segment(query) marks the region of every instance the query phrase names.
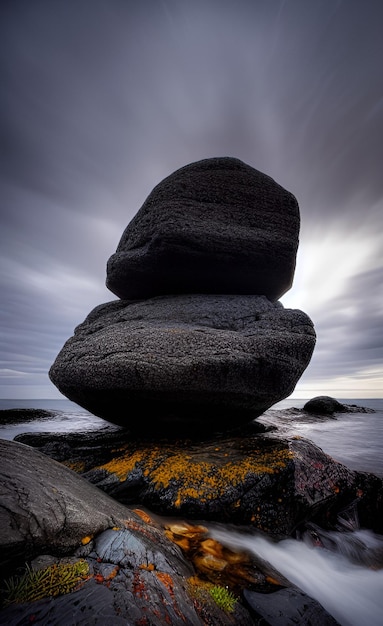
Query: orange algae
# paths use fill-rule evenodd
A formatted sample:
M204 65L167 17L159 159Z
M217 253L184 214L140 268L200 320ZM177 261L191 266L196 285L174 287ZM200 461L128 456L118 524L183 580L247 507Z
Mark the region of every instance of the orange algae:
M85 472L86 465L84 461L65 461L65 460L61 463L73 471L80 474L84 472Z
M135 508L134 510L133 508L133 512L137 514L145 523L149 524L153 524L153 520L152 519L146 512L141 509L139 509Z
M150 473L150 477L157 488L167 488L172 480L180 484L175 501L175 506L179 507L186 498L198 499L200 501L206 501L221 497L227 490L228 485L236 486L244 482L248 474L273 473L284 467L289 459L292 458L292 454L287 448L278 451L274 450L255 455L248 456L235 461L230 461L221 465L214 462L194 460L192 455L178 453L168 457Z
M126 480L130 472L137 466L141 467L144 474L156 489L167 488L172 483L178 484L178 488L174 503L176 507L180 507L185 499L197 499L202 502L221 497L227 490L228 485L236 486L244 482L249 475L270 474L279 472L293 456L293 452L286 447L271 446L254 448L244 452L233 451L233 454L226 452L209 460L209 454L203 454L203 461L200 454L194 454L190 451L180 451L170 447L164 447L160 448L156 446L144 447L131 451L128 446L119 450L120 455L99 467L113 473L122 481ZM136 511L145 522L144 515ZM215 447L215 452L221 451ZM229 460L231 456L236 458Z
M93 539L93 535L90 535L83 537L81 540L82 545L87 545Z

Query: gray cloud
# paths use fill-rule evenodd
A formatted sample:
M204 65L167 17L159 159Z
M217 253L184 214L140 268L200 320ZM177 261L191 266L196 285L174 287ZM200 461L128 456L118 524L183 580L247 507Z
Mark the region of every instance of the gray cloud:
M0 6L0 59L4 78L1 97L2 168L0 178L2 225L1 235L2 327L2 395L21 393L39 388L39 393L53 394L46 372L62 344L95 304L114 298L104 287L106 260L114 250L122 232L156 183L180 166L202 158L221 155L236 156L273 177L297 196L302 214L301 247L294 286L285 303L309 312L318 330L318 345L304 380L326 380L330 376L364 376L363 372L382 369L381 339L381 272L383 181L381 174L383 147L382 3L378 0L325 0L316 3L303 0L197 0L193 3L180 0L132 2L128 0L69 0L65 3L54 0L5 0Z

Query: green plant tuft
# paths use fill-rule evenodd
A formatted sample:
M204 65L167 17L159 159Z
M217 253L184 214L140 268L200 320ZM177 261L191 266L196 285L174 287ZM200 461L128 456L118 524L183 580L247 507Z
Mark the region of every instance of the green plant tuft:
M218 606L222 609L227 612L232 612L234 611L237 600L233 593L225 587L221 586L214 586L209 589L210 594Z
M27 565L25 573L20 577L15 576L5 581L4 598L4 606L14 603L26 603L35 601L47 597L57 596L71 592L79 583L87 578L89 574L89 567L87 562L82 559L74 563L64 563L54 564L46 568L39 570L34 570Z

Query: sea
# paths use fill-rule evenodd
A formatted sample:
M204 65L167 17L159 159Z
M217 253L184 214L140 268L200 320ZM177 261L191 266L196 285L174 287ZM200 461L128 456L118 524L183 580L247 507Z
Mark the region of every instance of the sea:
M285 539L277 542L269 540L255 531L242 532L232 527L210 525L210 534L226 545L247 550L267 561L289 580L318 601L343 626L383 626L383 536L359 527L356 519L353 528L341 533L335 533L330 543L337 546L336 550L316 547L308 542L296 539ZM336 414L334 418L316 420L294 409L302 409L307 400L290 398L275 405L259 419L267 423L273 423L281 418L286 433L299 435L312 441L333 458L353 470L373 473L383 479L383 399L344 399L336 397L339 402L374 409L372 413L357 412ZM24 400L0 399L0 409L21 408L45 409L56 413L53 417L45 417L28 421L2 423L0 412L0 438L11 440L19 433L32 432L78 432L104 429L110 431L119 428L93 415L69 400L63 399L52 400L42 399ZM375 554L377 558L366 561L366 554ZM355 559L355 550L359 553L360 559Z

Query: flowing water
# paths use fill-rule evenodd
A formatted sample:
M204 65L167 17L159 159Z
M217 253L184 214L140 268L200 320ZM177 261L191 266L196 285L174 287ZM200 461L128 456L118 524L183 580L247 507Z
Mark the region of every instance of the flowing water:
M283 575L309 595L319 601L342 626L383 626L383 537L364 529L358 529L356 519L353 528L340 533L323 533L320 537L320 547L307 536L300 540L288 539L277 542L268 539L255 532L242 533L227 527L211 526L211 534L226 545L250 551L269 562ZM373 408L375 413L338 414L334 419L328 418L316 420L298 411L294 412L291 407L303 408L304 400L287 400L275 406L260 419L272 424L281 421L287 434L297 434L313 441L334 458L355 470L372 472L383 477L383 457L381 450L383 439L383 400L339 400L345 403ZM65 400L0 400L0 409L11 408L41 408L57 412L56 416L19 423L0 423L0 438L11 439L22 432L67 432L118 428L92 415L75 404Z
M211 535L227 546L238 549L245 549L269 562L292 583L314 598L343 626L383 626L383 569L377 570L353 562L344 555L322 548L313 547L302 541L290 539L274 542L256 534L242 534L227 530L212 530ZM347 545L351 535L360 541L360 548L363 553L363 546L373 551L381 551L383 547L383 537L364 530L346 534L337 540Z

